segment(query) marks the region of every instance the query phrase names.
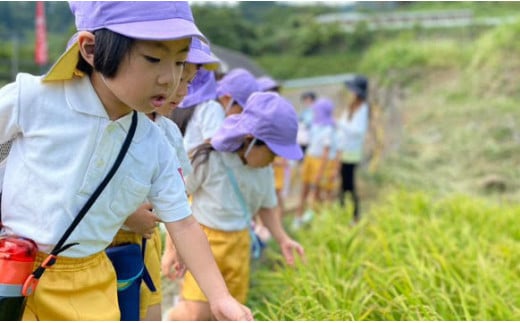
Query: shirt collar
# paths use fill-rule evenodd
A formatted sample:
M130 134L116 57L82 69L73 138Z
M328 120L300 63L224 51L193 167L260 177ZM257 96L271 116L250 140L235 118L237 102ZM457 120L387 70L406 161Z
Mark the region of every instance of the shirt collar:
M93 87L89 77L87 76L78 79L64 82L65 96L68 104L71 109L79 112L100 117L108 118L108 115L103 105Z
M109 119L109 117L103 105L93 87L89 77L86 76L79 79L64 82L65 93L65 97L70 109L82 113L102 118ZM138 126L134 137L134 141L139 141L143 139L147 132L151 124L151 120L143 113L138 113ZM117 123L127 132L130 128L133 111L115 121Z

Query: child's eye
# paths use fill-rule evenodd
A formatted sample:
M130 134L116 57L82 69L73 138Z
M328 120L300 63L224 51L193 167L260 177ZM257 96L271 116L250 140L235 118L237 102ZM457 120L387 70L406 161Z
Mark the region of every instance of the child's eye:
M144 54L145 59L150 62L152 63L156 63L160 62L160 59L158 58L153 57L145 55Z
M176 65L179 66L185 67L186 63L186 61L181 61L183 62L176 62Z

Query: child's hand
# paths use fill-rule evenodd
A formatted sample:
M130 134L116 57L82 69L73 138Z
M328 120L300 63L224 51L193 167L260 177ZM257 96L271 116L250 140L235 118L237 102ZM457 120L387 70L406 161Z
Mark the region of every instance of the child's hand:
M296 252L304 262L306 261L305 257L304 248L297 242L289 238L287 238L279 243L282 254L284 257L288 265L293 266L295 261L294 256L294 251L297 251Z
M158 222L161 220L151 211L153 207L151 203L143 203L137 210L128 217L124 224L133 232L144 235L142 236L147 239L151 237L155 229Z
M186 272L186 267L181 257L177 252L175 248L167 248L164 253L162 257L161 264L161 268L162 274L171 280L175 280L175 279L183 277Z
M214 302L210 304L211 310L215 318L220 321L253 321L253 317L250 309L236 301L230 294L229 297L221 298Z

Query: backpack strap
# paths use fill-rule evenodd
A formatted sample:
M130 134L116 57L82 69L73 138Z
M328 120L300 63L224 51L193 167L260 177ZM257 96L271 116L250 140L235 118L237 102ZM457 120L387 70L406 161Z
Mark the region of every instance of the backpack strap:
M155 286L148 270L146 266L146 264L144 264L143 269L142 278L144 282L148 288L151 292L156 292L157 290ZM141 248L142 248L142 252L143 264L144 262L145 256L146 240L148 239L143 238Z

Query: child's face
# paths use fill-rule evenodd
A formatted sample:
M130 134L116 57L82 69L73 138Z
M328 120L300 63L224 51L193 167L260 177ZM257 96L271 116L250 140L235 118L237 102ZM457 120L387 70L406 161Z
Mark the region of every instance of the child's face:
M226 111L226 117L231 115L238 114L242 113L243 109L242 106L235 101L233 101L233 102Z
M255 168L265 167L272 163L276 156L269 148L266 144L257 145L259 144L254 144L249 151L244 157L246 160L248 166ZM245 146L248 146L252 143L250 142Z
M180 103L188 93L188 88L191 83L197 74L198 68L195 64L186 63L180 81L179 85L173 95L167 99L165 104L155 110L159 114L164 116L170 114L173 110L177 108Z
M128 56L123 59L115 77L111 78L104 78L104 83L115 98L109 98L108 102L112 101L115 106L111 109L129 110L134 109L141 112L149 113L164 105L167 99L176 91L180 81L190 42L190 38L172 41L137 41ZM102 101L106 104L106 100Z
M311 106L314 102L314 100L313 99L309 97L305 97L302 101L303 105L306 107L307 107Z

